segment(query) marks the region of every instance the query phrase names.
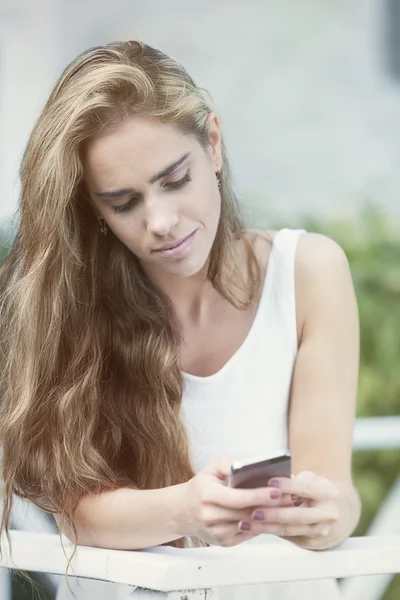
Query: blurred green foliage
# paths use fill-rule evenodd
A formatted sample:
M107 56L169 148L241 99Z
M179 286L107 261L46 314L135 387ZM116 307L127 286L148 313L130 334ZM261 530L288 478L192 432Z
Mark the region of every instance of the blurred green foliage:
M350 263L359 306L361 333L361 355L357 416L400 415L400 225L370 206L358 219L322 221L306 218L291 225L327 235L335 240L344 248ZM354 459L354 480L362 498L363 510L361 519L355 535L364 534L391 486L400 473L400 450L355 453ZM385 600L397 600L400 596L400 576L396 576L384 597ZM4 228L0 233L0 262L6 254L9 238ZM257 218L257 227L263 226L262 219Z

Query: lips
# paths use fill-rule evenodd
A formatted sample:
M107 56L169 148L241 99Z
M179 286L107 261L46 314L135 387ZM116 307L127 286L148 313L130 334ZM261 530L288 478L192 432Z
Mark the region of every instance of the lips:
M155 249L154 252L160 252L165 251L172 250L178 247L193 235L194 231L186 236L177 241L165 246Z
M191 251L195 238L197 229L190 234L184 237L161 248L153 250L157 255L165 259L172 260L181 259L189 255Z

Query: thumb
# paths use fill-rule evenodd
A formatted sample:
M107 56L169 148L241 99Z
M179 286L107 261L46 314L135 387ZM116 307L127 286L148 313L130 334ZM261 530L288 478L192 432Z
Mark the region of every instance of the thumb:
M306 470L308 471L303 471L294 476L296 477L294 478L299 479L305 481L317 481L321 479L323 477L311 471Z
M300 480L305 481L318 481L322 479L319 475L311 471L305 470L307 471L302 471L293 477ZM292 499L293 503L296 507L303 506L310 506L311 502L310 499L303 498L296 495L292 495Z
M217 459L209 463L202 471L205 474L213 475L214 476L221 480L224 480L231 475L231 467L234 459L226 458Z

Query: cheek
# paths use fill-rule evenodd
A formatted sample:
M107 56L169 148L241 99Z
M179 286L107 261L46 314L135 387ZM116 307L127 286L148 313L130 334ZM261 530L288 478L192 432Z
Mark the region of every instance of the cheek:
M220 217L221 209L221 197L218 189L213 191L210 195L210 201L208 204L208 209L209 219L215 222L215 228L217 225Z
M220 193L213 180L211 180L208 185L203 187L202 191L197 196L196 203L198 210L205 222L210 224L217 219L218 221L221 210L221 198Z
M116 217L115 215L108 219L109 227L117 238L135 254L140 253L140 248L142 244L142 238L137 220L133 218L129 218L121 216Z

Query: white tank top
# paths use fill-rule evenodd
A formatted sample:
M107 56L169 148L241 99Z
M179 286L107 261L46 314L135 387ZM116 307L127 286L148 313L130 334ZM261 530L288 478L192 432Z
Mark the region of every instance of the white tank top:
M199 377L183 372L184 388L181 410L182 418L187 430L194 470L197 472L214 459L223 457L236 458L245 458L288 448L288 402L293 369L297 353L297 338L294 272L295 257L298 240L303 230L282 229L275 236L269 259L258 309L249 333L238 350L218 372L208 377Z
M258 309L252 326L242 345L227 363L214 375L207 377L199 377L184 373L184 389L181 411L187 430L194 468L196 472L215 458L228 457L243 458L288 447L287 425L289 394L293 368L297 352L297 343L294 274L294 266L297 243L302 231L283 229L276 234L271 251ZM217 588L218 600L274 600L336 600L339 595L335 580L309 581L261 585ZM69 586L79 600L125 600L137 597L133 586L83 579L69 576ZM261 535L246 543L289 543L274 536ZM57 600L70 600L74 599L63 578L57 594Z

